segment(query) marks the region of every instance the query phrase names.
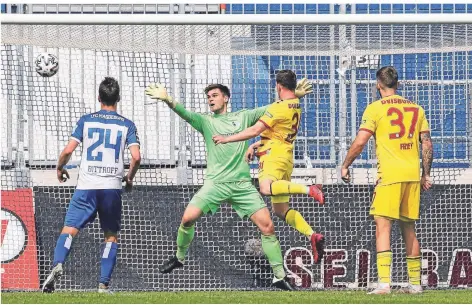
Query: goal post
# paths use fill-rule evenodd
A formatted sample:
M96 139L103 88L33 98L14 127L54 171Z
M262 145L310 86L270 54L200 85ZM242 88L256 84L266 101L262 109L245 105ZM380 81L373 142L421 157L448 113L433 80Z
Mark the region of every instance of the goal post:
M472 287L472 153L472 14L409 14L245 15L98 15L2 14L1 48L2 70L1 134L2 144L2 290L38 290L51 266L54 247L77 179L80 151L73 154L70 164L71 181L58 185L54 168L61 150L67 142L74 125L83 114L98 111L98 84L107 75L119 80L122 95L117 111L135 122L141 138L142 166L136 177L136 190L123 196L123 228L119 236L120 250L111 285L118 290L169 290L264 289L270 286L272 275L268 263L261 253L260 235L253 224L238 217L226 203L216 215L204 217L196 224L196 236L184 268L171 275L158 274L158 266L174 254L176 233L183 210L203 182L206 163L204 138L164 105L150 102L143 92L148 83L160 82L191 111L209 113L204 90L209 83L223 83L231 89L230 111L267 105L274 100L275 73L288 68L313 83L314 93L302 99L302 118L294 150L293 182L325 184L327 205L320 207L304 196L292 196L291 205L302 213L310 224L327 236L327 253L322 264L312 265L308 240L274 217L276 231L284 253L284 265L294 284L304 289L364 289L375 286L377 279L375 264L375 229L368 213L376 176L375 150L372 139L353 166L353 184L344 186L339 179L339 167L356 133L365 107L377 98L375 73L380 66L394 65L399 73L401 94L423 106L431 126L435 153L432 174L435 186L421 197L421 218L417 226L422 252L422 285L432 288ZM58 289L74 290L95 289L99 266L99 247L102 237L97 219L78 235ZM392 236L393 265L392 282L399 286L407 284L405 252L399 231L395 226ZM46 79L35 72L35 57L44 51L53 54L59 59L59 72ZM257 179L256 163L251 163L251 175Z

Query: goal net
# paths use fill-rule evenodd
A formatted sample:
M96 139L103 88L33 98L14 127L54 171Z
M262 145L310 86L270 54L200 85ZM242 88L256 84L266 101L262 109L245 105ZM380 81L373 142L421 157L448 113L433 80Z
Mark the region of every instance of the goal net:
M203 182L206 163L204 141L200 135L165 106L151 102L144 94L145 87L152 82L163 83L176 98L192 111L209 113L203 89L210 83L223 83L231 89L230 111L267 105L274 100L275 74L282 69L289 69L313 83L314 93L302 99L302 119L295 144L293 181L324 184L327 203L322 207L305 196L292 196L291 203L316 230L327 235L327 253L321 265L313 265L308 240L274 217L276 231L283 250L285 267L294 285L303 288L372 288L377 281L375 257L375 228L368 214L376 175L375 149L373 139L353 165L353 184L345 185L339 180L339 167L357 131L364 108L378 97L375 88L375 73L380 66L393 65L399 71L400 94L424 107L431 127L434 146L433 189L421 196L421 217L417 229L422 251L422 285L432 288L472 287L472 182L471 161L472 28L465 24L335 24L255 24L248 18L246 24L234 25L190 24L150 25L110 24L65 25L51 24L3 24L1 36L2 84L1 120L2 192L2 289L37 290L51 268L53 252L77 178L80 148L69 162L70 182L58 184L54 165L75 124L82 115L99 110L98 85L106 75L119 79L122 95L117 111L135 122L140 135L143 164L137 175L134 192L124 194L122 230L119 235L120 250L112 281L113 289L127 290L264 289L271 286L272 272L262 253L259 232L250 221L240 219L226 203L216 215L203 217L196 225L196 233L185 267L169 275L158 274L158 267L175 253L177 229L185 207ZM96 220L76 237L58 289L87 290L97 288L100 264L100 247L103 237ZM408 283L403 242L397 226L392 233L392 283L403 286ZM59 72L46 79L35 72L35 57L45 51L59 58ZM257 179L256 165L252 163L252 176Z

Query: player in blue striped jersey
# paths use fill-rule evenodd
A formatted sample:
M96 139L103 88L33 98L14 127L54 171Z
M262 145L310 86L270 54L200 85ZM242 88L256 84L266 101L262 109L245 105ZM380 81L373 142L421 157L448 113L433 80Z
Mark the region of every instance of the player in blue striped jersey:
M69 205L65 219L64 226L58 239L54 253L53 269L43 284L42 292L53 292L55 283L61 276L63 272L63 265L69 253L73 238L89 223L93 221L98 213L101 227L104 233L104 243L101 249L101 273L99 283L99 292L109 292L108 288L115 263L118 249L117 234L121 227L122 191L122 181L126 182L125 190L131 191L134 178L140 164L140 144L135 124L131 121L117 113L117 104L120 99L120 90L118 82L110 77L106 77L99 86L99 100L101 104L101 111L82 116L79 120L73 131L69 142L60 155L57 166L57 178L62 183L68 179L69 175L65 167L75 149L82 143L82 155L77 186ZM128 174L123 178L125 146L129 149L132 157Z

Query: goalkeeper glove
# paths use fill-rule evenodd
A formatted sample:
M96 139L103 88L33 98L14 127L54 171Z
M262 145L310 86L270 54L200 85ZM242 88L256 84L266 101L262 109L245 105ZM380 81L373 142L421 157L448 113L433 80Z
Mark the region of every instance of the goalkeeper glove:
M308 94L312 93L313 91L312 87L312 83L308 82L309 81L305 78L302 79L302 80L298 82L295 91L295 95L299 98L301 98Z
M175 108L176 103L172 98L172 97L168 95L165 87L161 84L150 84L145 90L145 94L149 96L150 98L162 101L166 103L169 107L174 108Z

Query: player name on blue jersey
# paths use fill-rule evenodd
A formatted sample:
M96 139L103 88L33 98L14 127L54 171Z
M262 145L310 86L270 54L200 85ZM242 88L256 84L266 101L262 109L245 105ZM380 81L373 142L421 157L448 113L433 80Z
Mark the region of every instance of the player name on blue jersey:
M104 173L115 174L119 171L118 167L108 167L94 166L90 166L89 164L87 171L90 173Z
M124 149L134 145L140 145L135 124L130 120L112 111L102 110L98 112L82 116L78 122L72 133L71 138L82 144L82 159L81 159L77 189L122 189L122 179L124 172Z

